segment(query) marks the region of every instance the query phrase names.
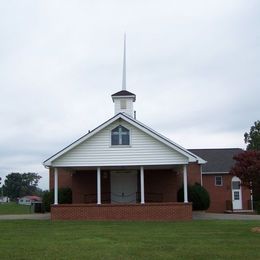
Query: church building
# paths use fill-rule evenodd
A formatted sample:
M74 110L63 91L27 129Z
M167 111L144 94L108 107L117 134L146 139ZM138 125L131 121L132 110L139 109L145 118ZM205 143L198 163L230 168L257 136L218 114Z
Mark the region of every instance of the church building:
M56 220L76 220L80 219L91 220L192 220L192 205L189 201L188 194L188 184L200 183L210 192L212 202L210 210L214 212L222 212L228 209L234 210L233 204L238 209L249 209L250 192L240 186L240 180L229 175L230 158L221 160L221 156L225 153L225 149L209 149L187 150L144 124L136 119L134 110L135 94L126 90L125 63L125 49L124 52L123 82L121 91L112 94L112 100L114 104L114 116L43 162L45 167L49 168L50 180L50 189L54 189L54 203L51 207L51 219ZM59 204L58 191L59 187L69 187L72 191L72 204ZM177 202L177 192L182 186L184 191L184 198L183 202ZM238 151L233 149L228 156ZM217 165L217 159L221 165Z

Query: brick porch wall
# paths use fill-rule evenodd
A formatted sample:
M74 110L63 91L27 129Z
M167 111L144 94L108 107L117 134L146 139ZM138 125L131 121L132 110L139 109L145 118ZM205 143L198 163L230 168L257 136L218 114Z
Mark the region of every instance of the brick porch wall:
M51 219L54 220L139 220L162 221L185 220L192 220L192 203L148 203L143 205L139 204L110 205L108 204L101 205L91 204L69 204L51 205Z

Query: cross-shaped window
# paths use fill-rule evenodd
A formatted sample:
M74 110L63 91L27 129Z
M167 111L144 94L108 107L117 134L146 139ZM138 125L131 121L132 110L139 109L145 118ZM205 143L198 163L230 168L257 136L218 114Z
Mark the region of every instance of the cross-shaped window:
M111 144L114 145L129 145L130 141L129 134L129 130L126 128L120 125L119 125L111 131Z

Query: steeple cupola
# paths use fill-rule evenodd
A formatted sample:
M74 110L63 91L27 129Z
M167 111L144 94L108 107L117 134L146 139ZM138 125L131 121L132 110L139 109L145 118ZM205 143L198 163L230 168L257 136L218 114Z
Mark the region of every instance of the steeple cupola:
M121 113L125 113L133 117L134 113L133 106L133 102L135 102L136 98L135 94L125 90L122 90L112 95L112 99L114 103L114 107L115 115L121 112Z
M123 71L122 86L122 90L112 95L112 99L114 103L114 107L115 115L121 112L121 113L125 113L131 116L132 117L134 116L133 101L134 103L136 99L136 95L126 90L126 37L124 34L124 46L123 65Z

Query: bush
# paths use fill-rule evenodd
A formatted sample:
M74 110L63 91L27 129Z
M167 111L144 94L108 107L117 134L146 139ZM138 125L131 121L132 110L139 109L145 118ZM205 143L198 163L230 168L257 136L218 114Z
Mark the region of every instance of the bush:
M208 191L198 183L193 184L195 185L189 186L188 187L188 198L191 203L192 201L192 206L193 210L206 210L209 208L210 204L210 199ZM177 195L177 198L179 202L183 202L184 198L184 191L182 186L181 190L180 188Z
M53 202L52 203L53 199L53 195L52 192L48 191L44 191L43 193L42 200L43 206L43 210L47 212L50 212L50 206Z
M71 189L67 187L68 188L59 188L58 191L58 198L59 204L71 204L72 202L72 193ZM44 209L46 212L50 212L50 205L54 203L54 193L53 189L50 191L44 191L43 194L43 198L42 200Z

